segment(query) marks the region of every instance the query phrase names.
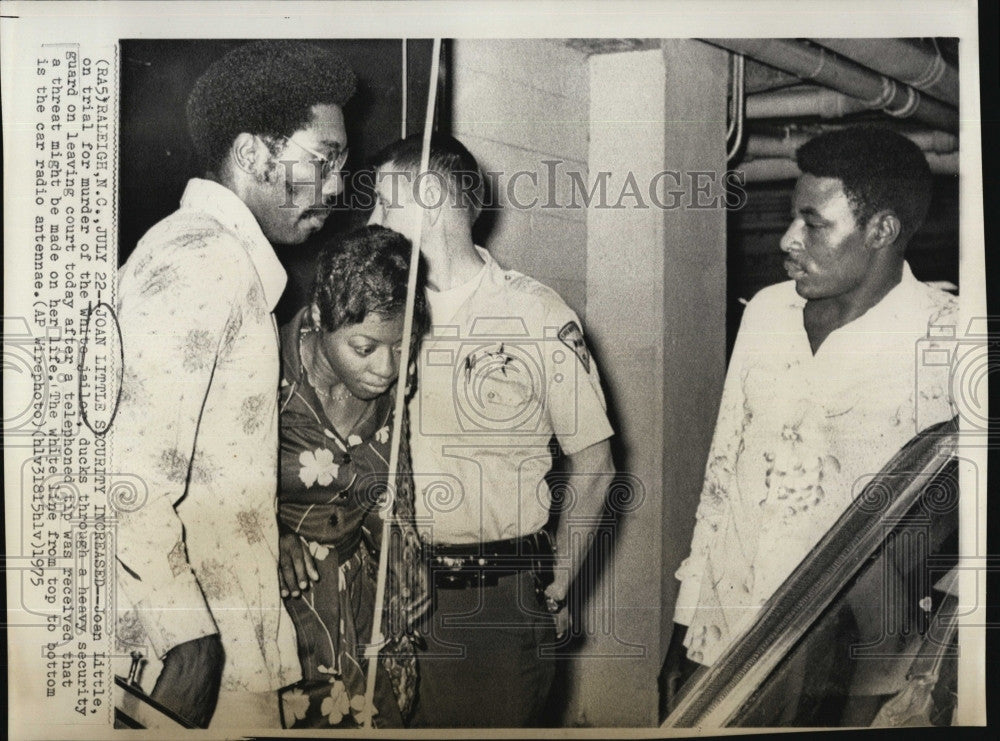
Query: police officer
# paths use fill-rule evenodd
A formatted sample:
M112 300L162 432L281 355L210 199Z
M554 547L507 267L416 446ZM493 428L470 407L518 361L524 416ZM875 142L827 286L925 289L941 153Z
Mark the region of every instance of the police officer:
M606 489L614 473L609 444L611 431L597 369L585 343L579 320L554 291L528 276L501 268L487 251L473 244L472 227L481 209L482 176L473 155L456 139L436 134L431 141L428 172L420 172L422 137L414 136L392 145L377 158L376 205L369 223L385 225L417 240L427 266L427 295L433 327L420 348L417 391L409 404L417 523L429 557L435 604L419 663L420 689L413 725L428 727L512 727L536 725L554 676L554 658L543 658L540 650L568 632L567 589L581 566L589 534L601 517ZM554 435L566 460L555 541L544 528L553 511L553 496L545 479L552 467L550 443Z

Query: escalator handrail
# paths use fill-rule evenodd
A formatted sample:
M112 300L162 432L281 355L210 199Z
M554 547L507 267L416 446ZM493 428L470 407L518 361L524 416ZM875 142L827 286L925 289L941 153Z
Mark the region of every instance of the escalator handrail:
M764 605L758 618L719 658L712 666L699 669L686 684L674 708L661 727L725 727L754 692L870 557L878 550L887 534L885 523L897 521L916 504L925 487L955 456L958 437L957 417L927 429L908 442L867 485L837 521Z

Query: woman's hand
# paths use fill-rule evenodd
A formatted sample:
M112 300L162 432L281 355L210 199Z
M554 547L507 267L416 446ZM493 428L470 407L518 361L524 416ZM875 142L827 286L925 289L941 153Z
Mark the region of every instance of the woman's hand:
M307 590L312 582L318 582L320 577L313 558L309 552L308 547L304 540L295 533L282 529L279 538L279 583L282 598L301 596L301 592Z

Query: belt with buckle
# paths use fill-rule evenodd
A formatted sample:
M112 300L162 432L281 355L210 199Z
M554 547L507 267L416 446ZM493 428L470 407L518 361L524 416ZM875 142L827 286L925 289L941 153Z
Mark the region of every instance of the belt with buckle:
M429 546L429 563L434 584L436 588L460 589L484 586L496 586L501 578L528 571L538 576L547 569L550 573L553 551L550 535L544 530L527 536L505 540L466 544Z

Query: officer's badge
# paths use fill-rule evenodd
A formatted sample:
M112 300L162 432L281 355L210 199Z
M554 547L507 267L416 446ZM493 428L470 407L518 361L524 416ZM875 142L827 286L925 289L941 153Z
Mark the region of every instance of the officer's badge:
M529 344L527 351L517 344L492 343L486 346L481 345L468 353L461 366L462 374L455 378L455 391L461 422L471 430L495 433L502 431L532 431L540 411L543 390L538 361L532 354L534 346Z
M583 334L579 325L574 321L569 321L558 331L558 337L568 348L572 350L579 360L588 374L590 373L590 363L589 352L584 340Z
M497 349L484 348L471 353L465 358L464 367L466 382L471 382L474 370L478 365L488 367L488 373L497 372L507 377L508 371L519 372L513 355L505 351L502 342Z

